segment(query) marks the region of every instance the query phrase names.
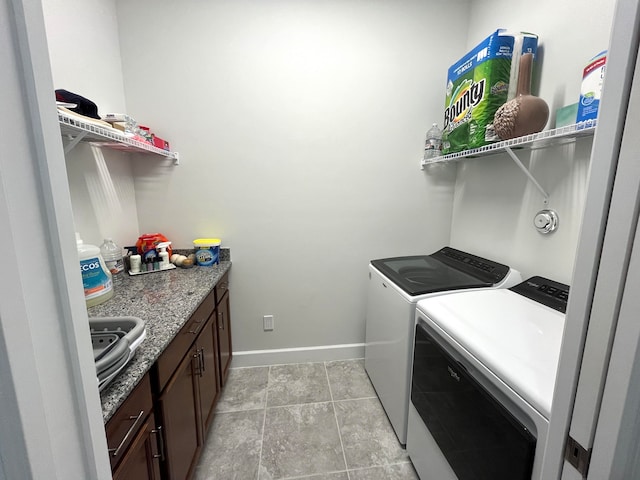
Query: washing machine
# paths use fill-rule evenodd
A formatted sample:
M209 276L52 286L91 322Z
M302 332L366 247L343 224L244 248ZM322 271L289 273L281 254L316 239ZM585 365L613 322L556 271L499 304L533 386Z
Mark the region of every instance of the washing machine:
M564 326L569 286L541 277L533 277L511 288L463 292L421 300L417 303L408 430L407 451L421 480L542 480L540 474Z
M506 288L520 283L522 279L519 272L505 265L449 247L445 247L434 253L427 255L398 257L372 260L369 266L369 281L366 317L365 368L401 445L406 445L408 413L416 303L420 300L464 289L481 289Z

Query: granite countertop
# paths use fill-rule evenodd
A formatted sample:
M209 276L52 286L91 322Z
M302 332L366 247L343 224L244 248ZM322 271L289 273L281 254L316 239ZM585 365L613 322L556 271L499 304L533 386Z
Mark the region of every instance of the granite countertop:
M121 316L133 316L141 318L145 322L146 337L137 349L132 360L101 393L103 420L107 422L143 377L206 296L231 266L231 261L221 261L219 265L208 267L195 266L189 269L176 268L172 270L133 276L124 273L114 276L114 297L103 304L88 308L88 317Z

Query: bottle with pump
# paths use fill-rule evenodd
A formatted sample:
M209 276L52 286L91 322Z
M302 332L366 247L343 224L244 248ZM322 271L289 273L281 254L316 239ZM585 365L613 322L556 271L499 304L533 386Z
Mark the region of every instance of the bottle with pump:
M434 123L431 128L427 131L425 143L424 160L428 160L441 155L442 133L438 127L437 123Z
M106 238L100 248L100 252L108 268L112 275L118 274L124 270L124 264L122 250L111 238Z
M159 269L163 270L169 268L170 264L169 257L167 249L171 244L171 242L163 242L156 244L159 251L160 262Z
M78 233L76 233L76 241L81 273L82 277L86 304L89 307L100 304L110 299L113 295L113 287L112 276L103 259L100 253L100 248L94 245L84 244Z

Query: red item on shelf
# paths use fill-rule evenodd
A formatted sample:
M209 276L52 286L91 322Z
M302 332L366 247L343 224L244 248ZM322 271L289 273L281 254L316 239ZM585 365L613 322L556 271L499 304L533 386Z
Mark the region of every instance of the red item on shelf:
M169 142L159 137L155 136L153 138L153 143L155 147L166 150L170 150L169 143Z

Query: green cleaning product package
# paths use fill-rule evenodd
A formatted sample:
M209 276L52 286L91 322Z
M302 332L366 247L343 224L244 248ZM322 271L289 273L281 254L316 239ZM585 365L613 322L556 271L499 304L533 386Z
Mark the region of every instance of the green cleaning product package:
M448 69L444 121L442 140L442 153L447 154L480 147L499 140L493 129L493 120L496 110L515 95L515 87L517 82L519 58L524 53L536 53L538 38L534 33L510 32L504 29L498 29Z

